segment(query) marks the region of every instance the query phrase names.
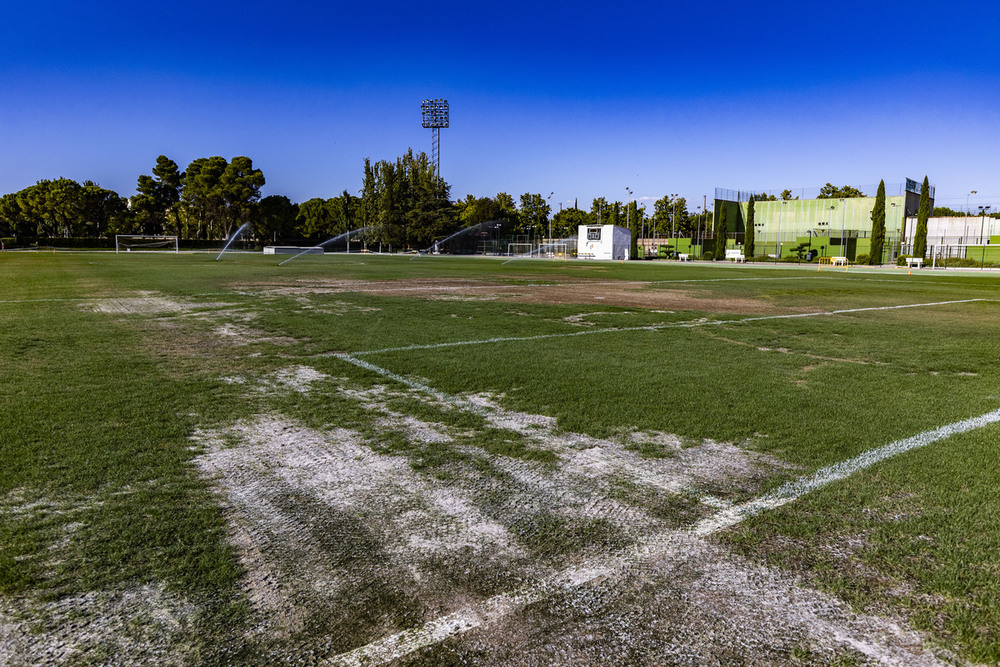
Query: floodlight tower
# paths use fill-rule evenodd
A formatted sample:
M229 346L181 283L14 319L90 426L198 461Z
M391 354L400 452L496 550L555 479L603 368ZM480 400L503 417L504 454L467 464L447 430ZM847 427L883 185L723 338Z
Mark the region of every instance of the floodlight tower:
M422 116L422 127L432 129L432 148L431 161L435 166L437 177L441 179L440 168L440 129L449 127L449 105L447 100L441 99L424 99L421 104Z

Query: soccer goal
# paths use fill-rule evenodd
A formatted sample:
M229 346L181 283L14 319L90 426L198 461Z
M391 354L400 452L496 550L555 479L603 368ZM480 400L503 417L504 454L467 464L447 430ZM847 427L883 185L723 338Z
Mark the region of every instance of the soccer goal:
M533 249L533 244L529 243L509 243L507 247L507 256L530 255Z
M179 252L179 237L167 235L116 235L115 240L116 254L120 252L143 251L168 251Z

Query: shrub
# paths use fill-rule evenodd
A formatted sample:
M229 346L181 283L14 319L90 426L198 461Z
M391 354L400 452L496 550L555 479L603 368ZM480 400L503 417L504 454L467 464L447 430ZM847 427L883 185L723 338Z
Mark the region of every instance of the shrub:
M896 262L897 266L906 266L906 260L914 256L911 255L902 254L897 257Z
M861 265L867 265L871 263L871 258L869 254L860 254L856 256L854 264Z

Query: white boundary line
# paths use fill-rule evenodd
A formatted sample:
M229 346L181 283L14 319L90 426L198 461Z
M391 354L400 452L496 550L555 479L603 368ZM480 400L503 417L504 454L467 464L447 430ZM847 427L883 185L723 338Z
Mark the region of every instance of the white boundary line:
M566 569L536 583L511 592L502 593L427 622L422 626L391 635L331 658L324 664L347 667L385 663L501 619L528 605L617 572L636 560L668 556L681 550L694 539L704 538L741 523L745 519L789 503L805 495L897 455L920 448L950 437L1000 422L1000 409L985 414L956 422L872 449L845 461L822 468L811 475L791 481L753 500L719 511L684 530L672 531L641 540L631 548L602 559L594 559ZM477 406L349 355L338 354L341 359L467 409Z
M753 317L729 320L712 320L689 322L682 322L631 327L607 328L560 333L544 334L532 336L506 337L405 346L353 352L354 357L393 352L446 348L459 346L527 341L601 334L640 331L655 331L678 328L692 328L704 326L733 324L780 319L788 319L836 315L860 312L914 308L977 302L994 302L996 299L975 298L962 300L861 308Z

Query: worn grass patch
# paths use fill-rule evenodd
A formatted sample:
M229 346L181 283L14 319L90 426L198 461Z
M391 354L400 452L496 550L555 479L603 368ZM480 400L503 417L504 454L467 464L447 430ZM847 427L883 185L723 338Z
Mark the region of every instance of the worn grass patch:
M993 663L1000 659L1000 592L996 555L1000 549L1000 534L990 528L1000 523L1000 509L995 502L1000 476L995 467L981 463L994 457L1000 429L992 425L980 431L956 436L927 448L907 454L810 495L775 512L752 519L726 536L725 541L749 556L757 556L807 577L810 581L864 609L903 614L918 627L928 631L975 662Z
M79 662L287 663L297 656L328 657L550 576L559 568L609 557L799 475L908 435L997 408L1000 338L987 336L999 311L994 301L777 319L747 318L993 297L1000 280L989 276L857 274L700 265L517 262L376 256L307 257L281 268L262 256L116 256L106 253L1 255L0 278L8 289L0 309L3 415L0 425L0 624L15 616L36 623L35 635L13 632L21 656L67 644ZM761 557L869 611L907 619L966 660L1000 660L995 558L998 481L990 466L995 426L891 461L738 528L724 540L752 560ZM507 665L541 646L552 661L598 660L613 654L669 662L691 644L705 660L830 662L857 658L841 644L818 641L801 621L794 637L745 634L757 619L745 596L757 584L742 561L708 584L704 568L726 554L692 542L693 551L531 605L466 642L455 638L423 655L446 661L453 654ZM675 612L698 618L691 635L662 640ZM767 632L784 624L784 592L775 595ZM711 615L673 602L686 599L719 602ZM732 635L743 641L715 650L706 638ZM372 363L375 371L345 362L344 352ZM854 628L852 637L870 638L874 625ZM551 640L566 630L570 653ZM544 630L515 627L518 618Z

